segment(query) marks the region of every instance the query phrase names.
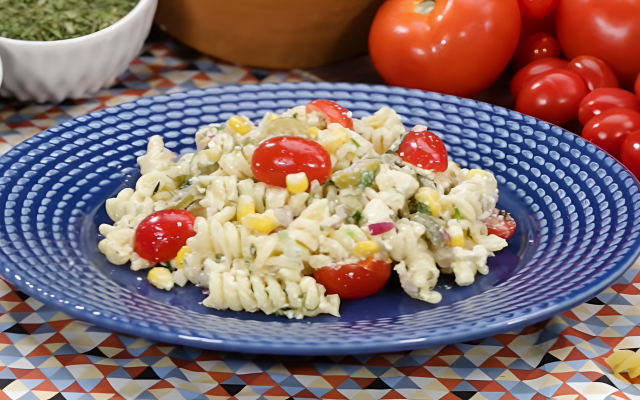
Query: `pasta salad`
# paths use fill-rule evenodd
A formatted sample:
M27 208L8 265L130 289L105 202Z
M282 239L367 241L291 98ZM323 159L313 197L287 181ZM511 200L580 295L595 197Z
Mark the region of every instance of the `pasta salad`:
M130 264L132 270L148 269L148 281L159 289L169 290L192 283L209 291L203 305L220 310L261 312L299 319L324 313L339 316L340 300L367 297L381 290L395 270L407 295L429 303L440 303L442 295L434 290L440 274L453 274L458 285L472 285L477 273L488 274L487 259L506 246L517 225L507 213L496 209L498 194L497 181L491 173L477 169L466 170L448 159L444 143L424 126L414 126L408 133L395 110L385 107L361 119L353 118L350 111L329 100L316 100L280 114L267 113L257 125L244 116L234 115L225 122L202 127L195 135L197 151L179 157L166 148L160 136L151 137L146 154L138 158L141 174L134 188L127 188L106 202L106 210L113 223L98 227L103 237L98 246L112 264Z

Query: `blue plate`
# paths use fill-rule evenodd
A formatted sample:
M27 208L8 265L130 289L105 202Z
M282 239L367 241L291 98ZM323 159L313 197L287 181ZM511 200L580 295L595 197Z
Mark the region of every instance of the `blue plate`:
M228 351L306 355L387 352L467 341L509 331L549 318L587 300L611 285L640 254L640 191L634 178L611 157L586 141L555 126L515 112L476 101L415 90L357 84L301 83L230 86L142 99L86 115L50 129L22 143L0 159L0 273L23 292L70 315L113 330L160 341ZM409 298L394 280L379 294L366 299L342 302L340 318L322 316L299 321L273 316L206 309L200 303L206 296L194 285L166 293L148 285L142 273L109 264L97 248L99 223L109 222L103 203L126 187L133 187L139 175L136 157L144 154L149 136L162 134L168 147L180 153L194 150L194 134L199 127L241 113L257 120L268 111L279 112L317 98L334 99L360 117L389 105L402 115L406 125L425 124L445 141L451 158L465 167L488 169L496 175L500 190L499 207L511 212L519 226L508 247L490 260L490 275L480 276L471 287L461 288L442 277L438 288L445 298L441 304L432 305Z

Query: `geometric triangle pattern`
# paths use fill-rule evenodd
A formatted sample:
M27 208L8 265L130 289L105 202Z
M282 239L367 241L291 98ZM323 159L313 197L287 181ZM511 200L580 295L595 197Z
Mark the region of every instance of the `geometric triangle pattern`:
M626 373L614 375L604 360L615 350L640 348L640 260L614 284L596 297L564 314L527 328L467 343L388 354L299 358L224 353L159 343L115 333L71 318L17 291L0 278L0 400L115 400L132 399L155 400L216 400L233 399L256 400L325 399L358 400L381 399L486 400L640 400L640 377L632 380ZM275 71L240 67L200 54L158 33L152 33L143 50L114 86L81 99L68 100L55 104L26 104L10 101L0 102L0 155L27 138L79 115L143 97L227 84L310 80L312 76L289 71Z
M323 399L362 400L368 399L507 400L640 400L640 378L632 379L626 374L614 375L604 360L615 350L640 348L640 329L636 320L640 313L640 259L618 282L598 296L564 314L517 332L511 332L468 343L387 354L300 358L233 354L159 343L115 333L84 322L77 321L27 296L0 279L0 399L43 400L114 400L131 399L166 400L212 400L235 399L258 400Z
M197 89L202 89L225 84L244 84L290 82L304 81L309 79L291 71L269 70L241 67L202 54L171 39L165 34L154 29L141 53L111 87L78 99L68 99L58 103L35 104L3 99L0 103L0 155L4 154L12 147L42 131L83 114L145 97Z

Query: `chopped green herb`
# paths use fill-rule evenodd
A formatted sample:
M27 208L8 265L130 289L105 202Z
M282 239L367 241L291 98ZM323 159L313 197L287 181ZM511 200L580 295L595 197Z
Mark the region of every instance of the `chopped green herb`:
M222 254L215 254L215 262L219 263L220 262L221 262L224 255Z
M284 310L280 309L278 311L277 309L274 313L275 316L285 316Z
M432 215L432 213L429 206L426 204L421 202L417 202L416 205L417 212L429 215Z
M460 221L462 218L462 216L458 208L455 205L453 206L454 210L454 218L458 221Z
M355 234L351 230L347 229L346 228L345 233L353 239L355 240L356 238Z
M362 216L360 211L356 211L352 216L352 218L356 223L360 223L359 222ZM348 231L347 234L352 233L351 231Z
M190 181L191 177L186 175L184 175L183 177L182 175L183 181L183 182L181 186L180 185L180 189L183 189L189 186L190 186Z
M108 27L122 18L134 8L138 0L0 0L0 36L12 39L32 41L51 41L75 38L93 33Z
M216 126L215 128L219 131L223 130L224 128L223 124L222 126Z
M173 269L170 262L164 262L166 263L161 263L162 266L170 270L172 270Z
M152 194L152 196L156 194L158 191L160 186L160 182L158 182Z
M293 118L297 118L298 117L298 113L294 113L293 116Z
M289 236L287 231L285 230L278 232L278 238L281 240L285 240L289 239Z
M362 172L361 181L361 187L366 188L372 185L374 181L375 175L375 171L374 171L367 170Z
M397 152L400 146L408 133L409 132L406 132L400 136L390 147L387 151L386 153L389 154L393 154Z
M319 227L321 231L324 231L324 226L320 225Z
M351 142L357 147L355 148L360 148L361 146L355 139L351 139Z

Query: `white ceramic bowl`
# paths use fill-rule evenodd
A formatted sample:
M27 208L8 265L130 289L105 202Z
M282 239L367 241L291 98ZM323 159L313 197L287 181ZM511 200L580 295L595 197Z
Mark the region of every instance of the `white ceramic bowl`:
M140 0L138 4L125 16L114 24L100 31L77 38L48 42L15 40L0 37L0 58L4 75L0 89L0 95L4 97L14 97L22 101L33 100L40 102L51 101L60 101L66 98L77 98L113 84L118 75L124 72L132 59L138 55L150 30L158 0Z

